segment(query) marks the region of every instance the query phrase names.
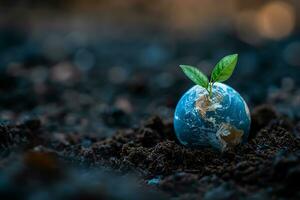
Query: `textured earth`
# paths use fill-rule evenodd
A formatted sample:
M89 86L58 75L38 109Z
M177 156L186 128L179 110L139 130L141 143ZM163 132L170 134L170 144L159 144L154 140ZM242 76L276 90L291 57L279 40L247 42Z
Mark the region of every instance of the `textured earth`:
M174 125L176 134L180 142L187 147L212 147L224 151L243 142L245 143L247 140L249 132L251 119L248 107L246 103L240 95L233 88L221 83L214 83L213 92L211 99L208 95L207 91L203 88L199 86L194 86L185 93L179 101L175 110L174 119Z
M282 117L270 106L261 106L254 109L252 116L253 120L249 142L239 146L225 153L220 153L209 148L198 150L184 147L176 139L171 119L151 118L135 128L122 130L112 137L102 139L80 134L70 134L64 135L57 133L50 134L46 127L38 118L28 118L19 123L2 123L0 127L2 155L1 166L1 183L0 197L6 199L33 199L81 199L92 198L117 199L125 197L125 199L168 199L172 197L178 199L296 199L300 197L298 181L300 177L300 124L294 124L286 118ZM59 113L53 116L60 118Z

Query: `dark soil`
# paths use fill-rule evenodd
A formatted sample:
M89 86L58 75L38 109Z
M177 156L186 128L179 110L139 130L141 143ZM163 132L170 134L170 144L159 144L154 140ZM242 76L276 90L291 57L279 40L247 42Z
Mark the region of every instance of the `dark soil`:
M274 111L264 107L257 109L253 116L253 129L258 129L257 135L250 140L248 144L237 147L234 151L221 154L210 149L195 150L186 148L180 145L174 136L171 122L163 122L160 118L156 117L150 119L142 126L138 128L120 132L112 138L97 142L87 149L76 149L75 151L84 157L88 157L88 162L107 165L122 171L133 170L140 174L144 179L159 178L160 180L156 185L159 189L172 196L177 196L183 199L196 199L202 196L205 199L237 199L256 196L263 199L267 196L271 198L272 196L293 197L299 195L299 187L297 183L300 173L300 153L299 149L300 145L300 141L293 130L291 124L283 119L276 117ZM266 116L270 116L261 121L260 116ZM272 118L269 114L273 113Z
M118 183L118 177L100 174L94 169L111 169L122 174L134 173L142 182L144 190L141 194L145 194L145 187L148 187L147 191L160 191L160 195L153 193L148 194L149 199L154 198L178 197L180 199L238 199L299 198L300 193L298 181L300 177L300 140L299 123L296 127L289 121L280 117L270 106L261 106L256 108L252 114L252 130L257 131L247 144L239 146L230 152L220 153L207 148L199 150L186 148L179 144L175 137L172 121L162 119L158 117L153 117L134 129L121 130L110 138L97 140L89 138L89 142L84 142L88 137L81 135L71 135L67 137L47 134L38 119L31 118L23 120L21 124L13 124L5 123L1 124L1 149L5 158L0 162L4 172L1 181L1 193L3 197L20 199L24 195L44 195L36 194L45 186L51 188L57 192L57 198L75 198L81 195L86 198L89 194L93 198L119 198L110 190L96 191L94 183L88 182L84 185L79 181L88 181L81 177L81 171L70 170L69 165L83 166L93 178L97 177L102 180L113 178ZM68 194L54 187L58 184L73 184L73 190ZM135 198L139 195L130 189L128 199L131 195ZM11 161L15 160L16 169L10 165ZM117 187L125 187L117 183L112 183Z

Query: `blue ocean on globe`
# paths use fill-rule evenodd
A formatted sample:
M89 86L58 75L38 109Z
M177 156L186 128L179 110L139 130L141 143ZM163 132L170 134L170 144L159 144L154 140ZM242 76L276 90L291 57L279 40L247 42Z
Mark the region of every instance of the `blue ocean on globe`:
M221 83L214 83L212 96L210 98L207 90L200 86L195 85L184 94L179 101L176 107L174 118L174 126L176 135L179 141L185 146L198 148L205 147L211 147L223 151L231 148L239 144L247 141L251 120L249 110L247 105L243 98L233 88Z

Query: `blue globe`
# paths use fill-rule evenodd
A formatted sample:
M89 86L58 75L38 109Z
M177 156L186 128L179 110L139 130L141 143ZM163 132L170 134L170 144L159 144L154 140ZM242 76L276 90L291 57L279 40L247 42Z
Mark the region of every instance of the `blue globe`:
M227 150L239 144L247 141L251 120L249 110L247 105L239 93L232 88L222 83L215 83L212 92L212 97L210 97L207 91L202 86L195 85L184 94L179 101L176 107L174 119L174 126L176 135L179 141L184 145L190 147L202 148L203 147L211 147L223 151Z

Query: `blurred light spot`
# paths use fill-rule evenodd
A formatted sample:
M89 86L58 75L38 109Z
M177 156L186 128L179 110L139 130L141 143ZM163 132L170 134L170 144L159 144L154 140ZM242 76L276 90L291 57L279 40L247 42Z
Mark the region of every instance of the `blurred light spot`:
M284 50L283 55L284 58L287 63L293 66L300 66L300 41L296 41L298 42L293 42L288 45Z
M154 81L157 86L161 88L167 88L173 85L174 81L174 77L169 73L161 73L155 77Z
M162 46L154 44L152 44L146 48L145 49L145 50L141 52L141 56L140 57L141 63L143 63L143 65L151 67L162 67L160 66L169 56L168 52L162 47Z
M87 37L84 33L80 32L74 32L76 31L69 33L64 39L66 42L66 49L67 47L70 52L71 52L75 49L74 48L82 47L86 45L87 43Z
M260 43L262 39L259 35L258 32L256 22L256 16L257 12L255 11L245 11L238 13L236 17L236 26L238 37L243 41L250 44L255 45Z
M83 71L87 71L91 69L94 66L95 62L95 56L89 51L85 49L79 49L76 53L74 59L74 63L79 69Z
M118 97L115 103L115 106L120 109L126 112L127 113L131 113L133 110L132 104L130 102L126 97Z
M260 10L257 16L257 20L258 30L260 34L264 37L272 39L279 39L288 36L292 31L295 25L295 12L293 8L287 3L279 1L275 2L271 2L269 3Z
M180 31L183 35L188 37L193 36L198 36L200 31L205 31L214 30L213 27L218 27L222 24L227 22L225 21L232 16L234 12L234 1L230 0L225 3L219 3L218 1L204 0L174 0L170 3L166 4L166 9L165 14L167 17L168 22L167 27L173 30ZM164 18L160 19L163 20Z
M128 77L128 73L125 68L119 67L113 67L109 69L108 74L109 78L112 83L123 83Z
M45 40L42 48L43 52L47 58L53 61L58 61L63 59L67 56L67 52L66 50L64 41L62 37L61 36L52 34L53 35L49 35Z
M295 84L293 79L289 77L284 77L281 81L281 85L282 89L286 91L290 91L294 88Z
M54 81L63 82L67 82L73 79L76 79L77 75L77 73L75 69L70 63L64 62L63 62L54 66L51 70L51 77Z

